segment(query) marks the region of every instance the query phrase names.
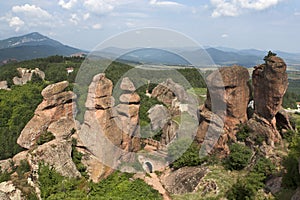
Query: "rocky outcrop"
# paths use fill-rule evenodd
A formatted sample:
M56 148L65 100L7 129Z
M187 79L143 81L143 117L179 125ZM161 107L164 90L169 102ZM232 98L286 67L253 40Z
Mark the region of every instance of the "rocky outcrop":
M13 79L13 83L16 85L23 85L27 83L27 82L32 80L32 76L35 75L39 77L40 79L44 80L45 78L45 73L37 68L33 69L21 68L17 68L18 74L19 72L19 77L14 77Z
M67 86L68 86L68 82L64 81L51 85L47 86L42 92L43 100L36 110L34 116L23 129L17 141L19 145L27 149L31 148L35 145L37 140L41 135L46 133L47 131L51 131L57 138L67 136L74 127L73 113L73 109L75 109L75 104L72 100L76 99L76 95L71 91L64 91Z
M284 61L280 58L275 56L267 56L265 59L266 63L255 67L252 75L252 79L254 92L254 103L255 107L254 116L247 124L252 131L254 132L258 131L263 137L264 135L268 144L273 146L274 144L281 141L281 136L277 130L276 121L276 113L279 120L280 118L280 125L286 128L291 128L290 124L286 120L286 116L282 112L278 113L281 108L283 97L286 91L288 86L288 82L286 70L286 65Z
M6 90L10 89L8 87L7 81L0 81L0 91L2 89Z
M140 149L140 145L139 138L135 136L139 134L138 129L138 124L139 120L138 116L139 106L139 96L133 92L133 84L127 77L121 84L123 90L123 94L127 94L127 97L120 97L121 101L120 105L114 106L114 99L112 95L113 84L110 80L106 78L104 74L99 74L94 76L93 80L89 87L86 105L87 110L86 110L83 123L79 132L79 138L87 150L97 157L99 161L104 165L99 168L106 168L103 166L116 167L121 157L128 152L136 151ZM103 171L97 175L100 177L108 171L103 170ZM124 99L129 100L126 103Z
M167 173L164 174L160 179L166 190L172 194L180 194L191 193L196 191L198 185L207 172L207 169L200 167L184 167L175 171Z
M148 116L151 122L151 128L153 131L157 131L163 129L167 123L171 120L171 116L170 112L165 106L161 105L156 105L154 106L148 110Z
M207 83L208 87L207 98L204 106L200 108L199 117L199 121L200 123L197 134L196 139L199 143L203 143L205 141L207 146L214 146L216 143L218 149L228 151L227 142L230 138L235 139L236 126L241 123L245 123L247 120L247 108L250 97L250 90L248 85L249 77L248 69L238 66L233 66L231 67L225 67L211 73L207 78Z
M62 175L66 177L79 177L81 176L75 165L72 160L71 155L72 149L71 142L63 140L53 140L42 145L33 150L29 153L29 163L33 171L38 171L39 163L44 163L47 165L54 167L55 170Z
M71 91L63 91L68 87L69 83L65 81L47 86L42 92L43 100L38 106L32 119L27 124L22 131L17 141L18 144L24 148L29 149L29 151L22 152L14 156L13 160L17 165L22 160L27 159L33 171L38 172L39 163L44 163L55 168L54 169L62 175L68 177L79 177L81 176L71 158L72 145L70 140L71 136L75 131L75 122L73 118L73 112L75 108L75 103L72 101L76 99L76 95ZM55 139L47 142L38 146L37 141L46 133L51 132L55 137Z
M172 105L172 101L176 98L179 102L184 103L188 103L191 99L188 94L182 86L176 83L171 79L167 79L165 82L161 83L156 87L153 90L151 94L151 95L153 98L157 98L158 100L166 105Z
M3 200L25 200L24 196L23 198L22 196L22 192L10 181L6 182L4 182L0 183L0 199Z
M288 86L288 82L286 70L287 67L285 63L281 58L274 56L265 57L266 63L255 67L252 75L252 79L254 91L255 113L266 119L271 123L275 123L275 116L280 109L282 104L283 97L286 91Z

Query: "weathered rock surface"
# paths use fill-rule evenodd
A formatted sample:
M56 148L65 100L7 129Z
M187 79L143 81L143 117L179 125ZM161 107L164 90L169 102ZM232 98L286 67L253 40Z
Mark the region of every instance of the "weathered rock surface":
M282 177L274 177L270 179L266 182L266 187L273 195L277 193L282 189L281 187L282 181Z
M254 89L254 93L255 113L261 116L266 119L274 125L275 116L280 109L282 104L283 97L287 89L288 85L288 80L286 70L287 67L285 63L281 58L275 56L271 56L266 58L266 63L258 66L254 70L252 76L252 80Z
M17 141L18 144L23 147L29 149L33 147L36 143L36 141L40 135L45 133L48 131L53 131L54 135L59 138L68 135L74 126L73 112L75 108L75 102L72 101L76 99L76 95L71 91L63 91L68 86L68 82L64 81L62 82L47 86L42 92L43 98L44 98L40 105L37 108L34 116L23 129ZM61 122L68 122L63 125Z
M22 192L17 188L16 187L11 181L7 181L9 182L4 182L0 183L0 199L3 200L25 200L24 196L23 198L22 196ZM2 195L3 199L1 197Z
M246 68L238 66L233 66L231 67L225 67L218 70L209 75L207 78L208 85L210 86L207 95L207 99L205 103L205 107L209 110L215 113L220 115L219 110L215 109L216 105L211 105L214 103L222 103L226 105L224 125L228 132L233 132L237 124L247 122L247 107L249 102L250 94L250 90L248 84L249 78L250 78L248 70ZM222 79L216 79L219 73Z
M19 68L17 68L17 70L19 74L20 77L14 77L13 79L13 83L16 85L22 85L27 83L27 82L32 80L32 78L33 74L34 74L39 77L43 80L45 79L45 73L37 68L33 69Z
M268 144L273 146L275 143L279 143L281 140L281 136L277 130L276 121L276 113L277 117L280 121L279 123L285 128L292 128L287 120L286 115L282 112L278 113L281 108L283 97L286 91L288 86L288 82L286 70L286 65L284 61L280 58L275 56L270 56L265 58L266 63L255 67L255 70L253 71L252 78L254 94L255 115L247 124L253 131L259 133L264 136Z
M6 89L8 89L8 86L7 81L0 81L0 89L8 90Z
M208 171L204 168L200 167L184 167L172 172L170 172L165 174L161 177L161 181L164 186L166 190L172 194L183 194L188 193L195 192L198 185L207 172Z
M100 170L96 173L95 177L102 177L111 168L108 168L116 165L118 160L128 152L140 150L140 145L139 138L135 137L139 132L137 128L139 120L138 115L139 105L134 100L134 103L126 102L128 103L122 103L114 107L114 100L112 96L112 92L113 86L111 81L106 78L104 74L99 74L94 77L92 82L89 87L87 99L86 103L87 111L85 112L84 121L79 132L79 138L84 146L97 157L97 159L103 164L97 164ZM134 92L131 81L126 77L124 83L121 89L126 89L125 93L135 95L132 91Z
M39 162L43 162L48 165L54 167L55 170L62 175L68 177L79 177L81 176L75 165L72 160L71 155L72 149L71 142L70 142L63 140L54 140L39 146L33 150L29 153L29 157L28 159L33 171L37 171L39 166Z
M5 193L2 191L0 191L0 199L3 200L11 200L9 196Z
M161 105L156 105L154 106L148 110L148 116L151 122L151 129L154 131L156 131L164 128L167 123L171 120L171 116L170 112L165 106Z
M131 80L127 77L126 77L124 78L123 78L121 83L120 85L120 89L124 91L133 92L137 89L135 87Z
M246 68L238 66L233 66L231 67L225 67L211 73L207 78L207 85L209 86L206 99L205 104L200 110L199 117L199 126L196 139L199 143L205 142L205 146L210 147L206 149L212 149L213 147L222 151L228 152L227 142L230 138L235 139L236 126L241 123L245 123L247 120L247 108L250 97L250 90L248 84L249 78L249 74Z
M294 128L291 124L289 118L290 118L287 112L282 108L277 112L277 114L275 116L276 120L276 124L279 129L281 129L283 133L281 134L284 134L284 131L289 130L293 130Z
M182 86L176 83L171 79L167 79L166 81L160 84L153 89L151 96L158 99L161 103L162 102L167 105L171 105L173 100L176 98L182 103L186 103L190 101L191 99L188 94Z

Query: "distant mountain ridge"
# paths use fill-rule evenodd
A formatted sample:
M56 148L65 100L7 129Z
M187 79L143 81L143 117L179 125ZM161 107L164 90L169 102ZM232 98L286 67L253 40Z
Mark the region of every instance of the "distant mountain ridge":
M33 32L22 36L7 38L9 39L0 40L0 62L11 59L15 59L19 61L32 59L46 57L56 55L69 56L73 54L81 52L85 52L85 51L72 47L63 44L58 41L49 38L37 32Z

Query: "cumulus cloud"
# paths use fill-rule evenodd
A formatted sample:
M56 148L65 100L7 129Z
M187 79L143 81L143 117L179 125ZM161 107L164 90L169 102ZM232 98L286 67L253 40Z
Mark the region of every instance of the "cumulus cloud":
M44 18L51 18L52 16L45 10L35 5L32 5L27 4L20 6L16 6L12 7L12 11L15 13L18 13L23 14L30 17Z
M182 4L172 1L164 1L150 0L149 4L151 5L158 6L182 6Z
M63 0L59 0L59 3L58 3L61 7L69 10L70 9L77 3L77 0L71 0L67 2L66 2Z
M20 30L20 28L26 23L23 21L18 17L13 17L9 19L8 18L9 25L10 27L14 27L16 32Z
M282 1L284 0L228 0L210 0L211 3L214 8L214 10L212 14L212 17L228 16L237 16L241 14L245 9L252 10L256 10L258 11L266 9L276 5Z

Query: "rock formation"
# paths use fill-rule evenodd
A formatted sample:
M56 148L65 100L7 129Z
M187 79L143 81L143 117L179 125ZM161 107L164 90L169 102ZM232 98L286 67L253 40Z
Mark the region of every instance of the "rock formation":
M18 74L19 72L19 77L14 77L13 79L13 83L16 85L23 85L27 83L27 82L32 80L32 77L34 74L43 80L45 79L45 73L37 68L33 69L35 70L24 68L17 68Z
M171 79L167 79L165 82L161 83L156 87L153 90L151 96L158 99L158 100L166 105L172 105L173 100L176 98L179 102L184 103L188 103L191 99L188 95L184 88L180 85L176 83Z
M207 78L207 83L208 87L207 98L204 106L200 108L199 119L200 123L196 139L200 143L206 142L211 148L217 143L216 149L224 149L228 152L228 148L226 144L229 138L235 139L236 126L241 123L245 123L247 120L247 107L250 97L250 90L248 85L249 77L248 69L238 66L233 66L231 67L225 67L211 73Z
M281 58L275 56L266 57L266 63L258 66L254 70L252 76L252 80L254 91L255 113L260 116L266 119L271 123L275 125L275 116L279 110L280 110L283 98L288 86L288 82L286 70L287 67L285 63Z
M89 87L87 99L85 105L87 109L84 117L84 121L79 132L79 138L86 149L94 154L103 165L103 169L105 165L111 167L116 167L120 159L129 152L140 150L140 142L138 137L136 137L139 133L138 126L139 120L138 116L139 106L139 98L137 94L133 92L135 89L132 82L127 77L121 85L121 89L125 92L120 97L121 104L114 106L114 99L112 96L113 85L111 81L106 78L104 74L99 74L94 76L93 80ZM107 172L103 171L103 174L98 174L101 176Z
M255 67L255 69L253 72L252 78L254 93L254 101L255 109L253 118L249 120L248 125L253 132L259 131L262 135L266 137L266 140L269 145L273 145L281 141L281 136L277 130L276 123L276 115L281 108L283 97L286 91L288 86L288 82L286 70L286 65L284 61L280 58L275 56L267 56L265 59L266 63ZM285 122L286 126L290 126L284 128L291 128L289 122ZM283 115L279 113L277 117L282 119Z
M71 91L63 91L68 87L68 82L64 81L51 85L47 86L42 92L43 100L41 104L37 108L33 117L24 128L21 133L17 141L19 145L27 149L31 148L35 145L37 140L40 136L48 131L52 132L56 138L63 137L69 135L71 130L75 127L75 123L73 119L73 109L75 108L75 104L73 101L77 96Z
M207 172L207 169L206 169L202 167L184 167L172 172L165 173L161 178L161 181L164 186L166 190L172 194L182 194L194 192L196 191L198 185Z
M0 81L0 91L1 89L8 90L8 86L7 81Z

